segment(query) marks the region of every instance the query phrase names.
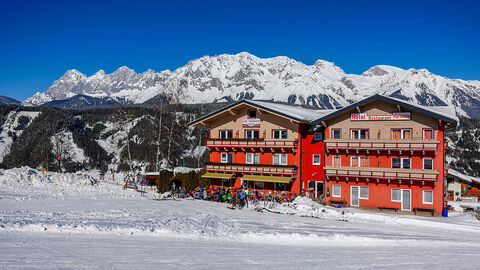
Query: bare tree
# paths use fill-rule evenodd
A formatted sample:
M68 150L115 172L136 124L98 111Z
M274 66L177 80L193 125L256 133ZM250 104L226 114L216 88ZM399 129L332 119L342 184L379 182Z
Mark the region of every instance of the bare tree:
M120 115L120 122L121 126L125 128L125 136L128 159L128 164L130 173L134 172L133 171L132 164L132 158L130 144L131 139L130 134L131 127L130 123L129 123L132 118L132 117L129 111L124 107L120 105L119 107L118 105L118 111Z
M68 142L64 139L60 133L56 133L52 138L52 148L56 161L57 159L58 168L58 172L63 172L65 162L71 158L69 151L69 149Z

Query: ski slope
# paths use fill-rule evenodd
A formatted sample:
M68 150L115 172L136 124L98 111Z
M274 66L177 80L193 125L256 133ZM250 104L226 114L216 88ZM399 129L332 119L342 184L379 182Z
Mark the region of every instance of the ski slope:
M328 267L338 269L434 269L475 269L480 249L480 222L468 213L458 213L449 218L439 218L375 213L353 209L336 209L319 205L306 198L299 198L292 204L276 206L273 210L277 213L259 212L252 209L232 210L226 208L226 204L185 199L181 200L152 200L158 195L150 193L144 196L137 192L106 183L92 186L91 176L96 177L94 172L87 175L29 172L28 168L0 171L0 269L54 269L58 268L77 269L320 269Z

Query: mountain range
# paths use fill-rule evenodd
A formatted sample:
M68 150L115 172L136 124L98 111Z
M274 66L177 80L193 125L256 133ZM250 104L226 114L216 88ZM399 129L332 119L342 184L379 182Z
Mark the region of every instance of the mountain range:
M374 94L380 94L408 100L423 105L450 105L456 107L458 115L480 118L480 81L469 81L458 79L451 79L434 74L425 69L403 69L386 65L373 66L361 74L348 74L332 62L318 60L311 66L284 56L269 58L260 58L246 52L233 55L226 54L215 56L206 56L193 60L173 71L167 70L156 72L150 69L142 73L137 73L133 70L124 66L109 74L101 70L88 77L75 69L69 70L43 93L38 92L21 104L29 106L43 105L65 107L109 105L120 103L125 104L149 103L159 96L171 97L173 102L190 103L210 103L243 99L254 99L269 100L311 106L321 109L330 109L346 105Z
M12 98L4 96L0 96L0 105L18 105L22 102L20 102Z

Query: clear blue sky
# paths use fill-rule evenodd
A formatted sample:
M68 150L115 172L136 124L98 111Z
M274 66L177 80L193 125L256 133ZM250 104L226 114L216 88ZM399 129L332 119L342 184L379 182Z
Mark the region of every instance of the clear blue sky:
M0 0L0 94L23 100L38 91L44 91L68 69L75 68L87 75L91 75L101 68L110 73L124 64L140 73L150 68L155 70L174 69L183 65L192 59L207 55L247 51L260 57L287 56L311 65L318 59L332 61L349 73L361 73L373 65L386 64L406 68L426 68L435 73L448 77L475 80L480 80L480 4L474 1L299 1L148 1L44 1Z

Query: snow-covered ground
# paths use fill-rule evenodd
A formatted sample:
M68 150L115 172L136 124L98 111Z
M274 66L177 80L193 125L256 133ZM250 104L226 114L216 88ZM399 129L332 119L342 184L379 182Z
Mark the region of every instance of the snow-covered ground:
M473 269L477 267L480 250L480 222L469 213L458 213L448 218L437 218L375 213L352 209L336 209L319 205L305 198L298 198L294 203L276 206L271 212L258 212L252 209L234 210L227 209L225 204L190 200L153 200L157 195L152 193L142 196L137 192L106 183L92 185L91 177L84 175L47 173L29 174L27 168L0 171L0 265L0 269L55 269L59 268L102 269L320 269L328 268L343 269L371 268L378 269Z

